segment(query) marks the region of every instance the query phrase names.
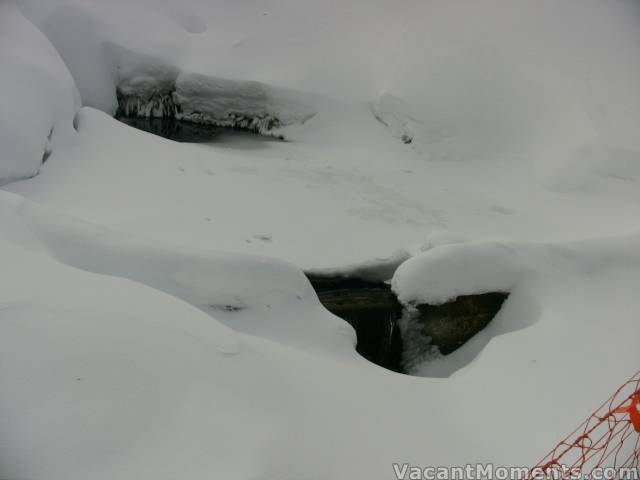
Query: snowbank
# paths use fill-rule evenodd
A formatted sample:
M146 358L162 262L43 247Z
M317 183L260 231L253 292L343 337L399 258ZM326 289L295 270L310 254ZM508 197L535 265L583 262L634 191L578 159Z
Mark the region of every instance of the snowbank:
M135 238L55 214L15 195L0 192L0 258L2 262L0 316L0 374L4 393L0 398L2 475L7 478L156 478L168 475L195 479L212 475L254 479L307 478L308 471L326 478L389 478L392 463L463 465L467 462L529 465L605 397L637 364L637 285L640 275L637 235L572 245L566 249L532 246L517 247L525 265L547 258L547 268L536 269L538 279L518 282L501 313L488 328L443 362L424 364L420 373L431 377L456 373L446 381L397 375L369 364L354 354L352 330L322 309L301 272L281 263L262 259L183 249ZM494 259L505 261L501 247L460 245L432 250L458 248L479 259L491 251ZM225 302L243 309L234 312L208 306L208 302ZM245 336L219 322L252 333ZM570 377L572 395L566 395L566 379ZM529 433L525 446L520 440L523 429ZM496 423L498 417L518 420ZM477 408L468 409L469 397ZM474 267L462 273L473 276Z
M400 265L392 280L392 288L406 308L400 324L406 347L404 361L412 374L445 378L473 361L493 337L531 326L536 323L547 304L531 292L547 290L552 283L558 289L552 294L563 302L571 302L571 295L561 284L563 278L591 282L594 278L605 277L618 270L636 271L640 265L640 234L598 239L558 244L499 243L495 242L461 244L437 247L413 258ZM415 306L422 304L438 305L455 299L460 296L482 294L491 292L503 292L511 294L501 311L487 328L458 350L444 358L429 345L429 339L421 336ZM610 300L601 299L603 294L596 297L591 301L611 305ZM569 324L581 319L562 319ZM611 315L616 315L617 306L613 306Z
M568 116L543 116L559 128L559 140L574 120L583 125L585 118L604 144L635 151L640 148L634 128L635 113L640 109L640 97L636 88L640 66L634 47L640 38L637 26L638 7L632 2L565 1L559 6L552 0L532 3L525 1L473 2L409 1L400 8L392 2L369 3L357 0L329 6L312 0L261 1L253 0L233 5L220 1L187 0L183 2L138 0L105 2L73 0L20 0L20 5L52 41L71 70L83 96L84 103L111 113L115 107L115 76L105 45L114 44L140 54L153 56L183 72L242 81L255 81L298 91L313 92L348 103L370 103L387 92L404 101L429 127L429 140L439 139L432 157L441 159L474 156L476 146L488 153L495 147L503 151L504 134L514 134L518 143L527 141L528 129L545 127L534 122L536 114L566 106Z
M1 198L13 208L3 207L9 223L29 232L23 241L28 244L36 242L46 255L66 265L94 273L124 278L144 284L178 298L209 314L230 324L234 329L261 336L292 346L336 353L352 352L354 342L353 331L345 322L329 314L321 307L311 286L301 271L283 262L262 257L176 247L143 240L60 215L3 192ZM300 317L294 321L292 316L282 316L278 314L283 308L299 312ZM317 314L323 318L322 322L315 321Z
M38 29L25 19L12 1L0 2L0 67L2 71L0 78L0 161L0 184L37 174L41 165L55 148L55 144L73 131L74 114L79 105L79 98L71 76L56 51Z
M0 476L8 478L86 479L233 478L245 480L389 478L394 461L419 465L532 464L637 368L640 264L636 231L639 215L637 114L640 110L637 4L585 0L406 2L251 0L245 2L20 0L20 6L50 38L73 73L86 104L114 113L117 84L126 92L150 91L160 98L180 83L188 105L230 109L227 99L299 118L297 91L328 96L331 105L303 124L290 127L291 143L238 138L204 146L180 145L130 129L91 107L80 110L73 142L58 134L57 113L70 125L74 107L72 82L57 82L65 76L46 41L7 2L0 7L2 87L9 92L0 103L1 156L15 149L21 177L36 171L52 124L53 153L38 177L3 187L30 199L0 191L0 433ZM394 276L393 287L405 304L446 301L459 295L496 290L511 292L508 300L491 324L452 355L419 365L415 373L444 380L396 375L368 363L354 353L352 328L322 309L303 274L288 263L239 253L255 253L286 259L311 270L341 272L340 265L353 265L361 276L386 277L414 246L435 247L403 263ZM223 93L220 105L206 103L198 92ZM581 242L567 240L605 235L619 237ZM51 76L39 84L43 67L51 64ZM410 145L400 141L405 130L414 135ZM475 242L487 237L509 239L501 242ZM469 243L441 246L465 236ZM72 220L48 208L86 220Z
M282 131L290 143L220 142L206 149L180 148L113 126L93 112L85 114L82 145L55 159L57 165L31 185L11 185L11 190L90 221L179 244L277 256L306 269L344 270L344 265L361 265L422 244L436 230L473 239L506 239L547 242L629 232L640 214L640 194L635 185L640 146L632 126L638 124L640 66L634 47L639 41L637 6L622 2L574 1L556 2L409 2L401 8L389 2L365 3L353 0L333 6L311 1L185 2L135 0L126 2L20 0L21 7L52 40L73 73L86 102L112 115L119 103L123 111L143 115L177 115L200 121L260 129L292 123ZM59 188L72 171L84 179ZM116 199L107 178L123 187ZM253 238L267 234L272 242Z
M72 73L81 93L84 104L114 114L118 108L122 114L145 116L172 116L197 122L264 131L304 121L317 112L305 102L303 94L254 81L226 79L217 76L190 73L182 68L181 54L187 47L190 31L203 29L190 16L171 9L169 13L163 8L151 8L143 3L102 5L70 2L42 6L27 0L24 7L53 42ZM143 17L145 24L154 24L153 32L138 29Z
M308 103L313 97L307 98L301 93L275 87L258 82L240 81L184 72L159 58L130 51L116 44L110 44L104 48L114 69L113 73L118 100L118 114L146 117L173 117L198 123L227 127L241 128L262 132L297 123L303 123L317 112Z
M392 287L402 303L409 304L425 303L438 305L460 296L493 292L509 292L528 276L543 272L590 272L598 269L635 264L640 261L640 251L637 246L640 241L638 234L612 238L555 244L537 244L493 242L446 245L432 249L405 262L397 269L392 280Z
M146 55L160 60L156 64L168 63L179 56L184 47L183 30L172 21L156 9L130 3L111 2L107 4L66 1L45 2L27 0L19 2L21 7L51 41L68 67L80 91L83 105L98 108L110 114L115 113L117 106L116 90L119 70L129 66L120 64L118 50L123 48L139 52L141 60ZM149 73L147 62L141 62L139 79ZM153 28L141 28L142 24ZM159 73L160 69L156 68L154 75Z
M298 123L303 123L317 112L305 102L303 94L273 87L258 82L236 81L194 74L182 74L177 81L174 99L180 109L178 118L203 123L225 126L245 128L262 132Z

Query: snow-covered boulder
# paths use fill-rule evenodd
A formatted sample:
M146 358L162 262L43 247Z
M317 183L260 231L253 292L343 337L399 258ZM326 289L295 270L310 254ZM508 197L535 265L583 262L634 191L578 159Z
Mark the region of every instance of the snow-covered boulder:
M12 1L0 2L0 92L0 184L35 175L57 142L73 129L73 119L80 102L72 77L56 51L44 35L24 17Z
M639 263L638 234L562 243L476 242L436 247L412 258L399 267L392 280L392 287L404 308L404 315L399 324L404 341L403 364L409 373L421 376L446 377L474 360L490 340L496 336L531 327L538 322L543 306L530 293L547 289L551 278L556 283L561 279L592 279L619 270L636 269ZM443 358L430 337L440 327L445 330L455 311L461 312L470 300L476 305L467 305L465 313L494 318L482 332L478 333L461 348ZM569 305L575 301L573 292L557 285L552 295ZM591 303L599 305L603 299L594 298ZM582 318L571 319L579 324ZM503 304L506 292L510 296ZM435 320L436 325L429 324Z

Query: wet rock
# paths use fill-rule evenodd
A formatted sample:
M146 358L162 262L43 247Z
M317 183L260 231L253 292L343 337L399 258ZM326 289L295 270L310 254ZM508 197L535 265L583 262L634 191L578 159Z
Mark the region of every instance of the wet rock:
M453 301L440 305L430 305L424 304L415 306L415 312L412 316L412 323L411 336L421 335L429 339L432 346L436 346L443 355L449 354L461 346L478 332L485 328L498 312L509 294L498 292L493 292L484 294L461 296Z
M446 355L456 350L487 325L499 311L508 294L500 292L463 296L442 305L419 305L402 307L387 283L368 281L346 276L307 275L326 309L350 323L357 332L357 351L368 360L390 370L403 373L410 372L416 360L423 361L433 355Z

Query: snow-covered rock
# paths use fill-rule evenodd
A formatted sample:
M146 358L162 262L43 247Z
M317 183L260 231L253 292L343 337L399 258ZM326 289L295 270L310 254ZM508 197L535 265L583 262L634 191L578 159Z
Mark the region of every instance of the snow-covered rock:
M44 35L23 16L13 1L2 1L0 5L0 77L0 171L0 184L35 175L55 147L56 142L61 141L73 131L73 118L79 103L79 97L72 78L57 52Z
M553 295L568 303L574 302L573 297L561 284L562 279L590 279L610 275L619 269L636 271L640 263L640 236L636 234L623 236L557 244L478 242L437 247L407 261L398 268L392 280L392 288L406 309L400 325L407 344L404 360L412 374L438 377L450 375L473 360L493 337L529 326L536 322L544 306L531 298L530 292L556 285ZM461 297L480 296L496 292L511 294L501 311L488 327L457 351L444 358L432 346L431 341L423 332L425 328L422 309L423 305L441 305ZM599 326L606 329L606 322Z
M304 95L300 93L272 87L258 82L236 81L193 74L183 74L178 77L174 98L181 111L177 118L203 123L242 128L263 132L298 123L303 123L317 113L310 105L305 104Z

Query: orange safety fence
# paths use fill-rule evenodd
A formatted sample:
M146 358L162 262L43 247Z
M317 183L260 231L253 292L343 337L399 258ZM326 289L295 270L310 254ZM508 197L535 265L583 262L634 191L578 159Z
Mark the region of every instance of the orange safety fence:
M638 409L640 402L640 370L620 387L577 428L564 439L534 467L530 471L529 478L556 478L564 472L564 478L597 478L591 473L598 469L598 478L602 478L604 470L606 479L617 480L631 480L627 473L633 469L638 469L640 456L640 413Z

